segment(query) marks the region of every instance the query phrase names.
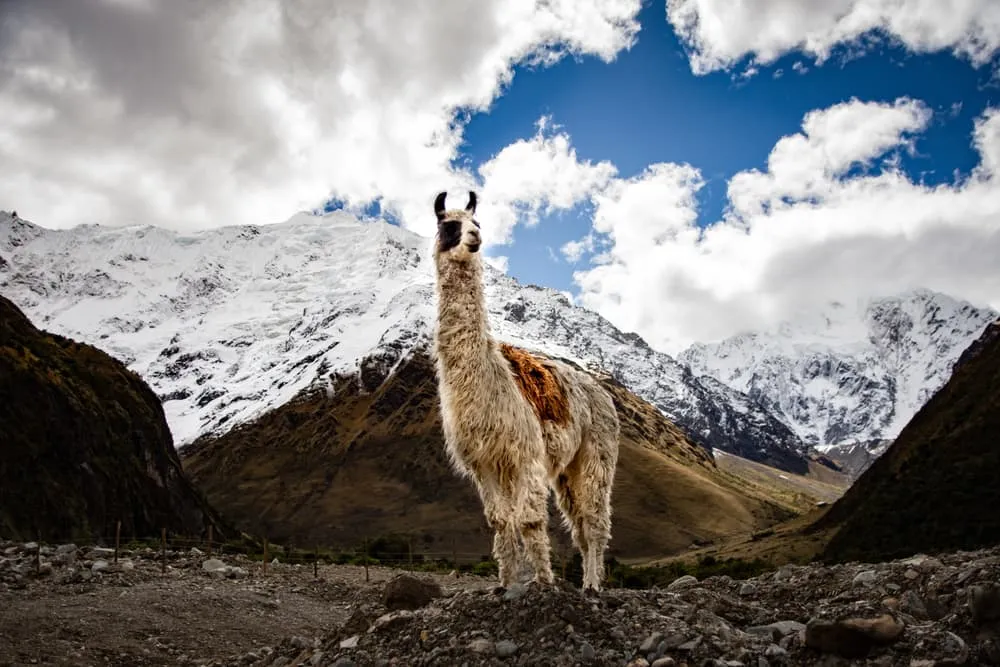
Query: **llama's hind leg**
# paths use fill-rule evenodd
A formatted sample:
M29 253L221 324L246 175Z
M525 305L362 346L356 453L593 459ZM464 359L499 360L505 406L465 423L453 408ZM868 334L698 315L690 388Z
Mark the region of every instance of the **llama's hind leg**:
M610 540L611 524L611 476L605 466L586 465L586 455L558 479L558 493L561 508L571 526L573 539L581 554L583 570L582 588L599 591L604 578L604 553Z
M553 576L550 557L550 542L548 532L548 488L544 482L543 471L539 471L538 475L534 476L525 492L524 509L520 517L520 533L525 547L526 557L534 572L534 581L546 585L553 583Z

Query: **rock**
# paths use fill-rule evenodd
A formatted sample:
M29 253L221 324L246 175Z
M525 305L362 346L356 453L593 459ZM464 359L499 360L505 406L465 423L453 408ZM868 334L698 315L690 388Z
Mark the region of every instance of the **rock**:
M627 663L626 667L649 667L649 663L644 657L638 657Z
M435 598L442 596L442 590L439 584L429 579L422 579L406 574L395 577L386 584L383 600L385 607L391 610L414 610L426 606Z
M667 656L656 659L652 664L651 667L675 667L676 663L672 657Z
M596 657L596 652L593 646L589 642L584 642L580 648L580 653L581 659L588 662L594 660Z
M224 572L228 566L224 562L216 558L212 558L204 561L202 565L203 571L210 572Z
M674 591L689 587L698 584L698 579L691 575L685 575L676 579L667 586L667 591Z
M373 609L363 606L355 609L342 628L342 632L348 635L365 633L370 628L378 616Z
M784 636L805 631L806 625L796 621L787 620L789 621L780 621L761 626L753 626L746 629L747 633L769 637L775 642L779 641Z
M755 594L757 590L756 586L753 583L746 582L741 585L739 592L739 595L742 597L750 596Z
M980 626L992 625L1000 620L1000 585L994 584L972 586L969 590L969 605L973 620Z
M878 582L878 573L874 570L867 570L859 573L853 578L852 585L857 586L872 587Z
M655 650L663 639L663 634L659 632L655 632L646 638L639 646L639 652L645 655Z
M782 658L788 655L788 651L780 646L776 644L770 644L765 651L765 656L769 658Z
M108 562L104 560L96 560L91 567L91 571L94 573L98 573L106 571L110 566Z
M883 615L873 619L861 618L853 618L837 621L815 620L806 625L805 640L806 646L828 653L836 654L846 658L856 659L866 656L873 647L892 643L897 640L903 631L903 624L899 622L889 615Z
M485 654L490 654L495 651L495 647L494 643L484 638L478 638L472 640L469 644L469 650L474 653Z
M496 642L495 649L497 656L502 657L500 658L513 656L518 650L518 645L510 640L503 640Z
M522 597L527 591L527 584L516 582L507 588L503 595L503 600L511 601Z
M349 649L356 648L360 640L360 635L354 635L342 640L339 644L340 649Z

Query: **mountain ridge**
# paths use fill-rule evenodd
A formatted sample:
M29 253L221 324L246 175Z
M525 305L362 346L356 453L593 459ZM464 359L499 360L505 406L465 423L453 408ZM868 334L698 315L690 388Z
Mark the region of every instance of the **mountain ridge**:
M838 302L805 314L797 321L785 322L769 332L752 332L733 336L716 343L693 345L679 355L679 360L689 365L696 374L711 377L765 404L809 446L858 452L867 443L866 450L879 453L901 430L921 406L950 378L952 365L999 313L928 289L915 289L892 296L880 297L849 306Z
M364 383L363 359L399 364L430 338L436 314L429 240L378 219L362 221L341 211L319 216L301 213L277 225L225 227L185 235L146 225L112 229L91 225L52 231L6 215L0 215L0 287L18 298L28 312L50 329L100 344L143 376L160 395L176 441L181 447L204 434L218 434L283 405L309 386L329 386L338 374L357 372ZM680 426L699 443L800 473L808 469L800 440L779 418L751 398L711 380L701 381L671 356L655 351L636 334L622 332L597 313L575 306L557 290L523 285L487 265L485 289L492 331L498 339L572 360L586 367L601 367Z

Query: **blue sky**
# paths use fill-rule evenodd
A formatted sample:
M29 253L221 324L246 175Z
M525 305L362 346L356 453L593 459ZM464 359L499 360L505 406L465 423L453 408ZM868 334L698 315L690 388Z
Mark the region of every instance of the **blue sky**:
M727 181L736 171L765 167L769 152L781 137L799 131L805 113L852 99L890 102L903 95L922 100L936 113L931 126L916 139L917 155L902 155L902 165L913 179L930 184L954 180L956 170L966 176L979 160L970 142L974 118L1000 99L1000 88L992 67L976 67L950 53L915 54L902 47L884 44L864 55L846 58L846 48L836 47L834 56L819 66L802 53L790 53L748 77L741 76L748 59L733 71L695 75L660 2L646 2L639 16L641 27L637 43L609 65L594 57L566 58L552 67L517 67L513 82L486 113L472 115L456 163L479 166L515 140L532 135L540 116L550 116L571 138L580 160L610 160L624 179L638 174L649 164L663 161L688 163L700 170L707 183L699 193L699 225L707 225L719 219L725 206ZM551 258L565 242L582 237L589 230L591 207L582 203L575 212L544 216L536 227L517 227L513 243L493 250L509 258L508 272L522 281L575 292L571 264ZM792 68L798 63L806 68L803 74Z
M432 4L391 0L258 0L253 3L182 3L169 0L76 0L60 4L18 0L4 4L0 48L0 206L44 226L152 224L184 232L238 224L276 224L335 199L363 216L391 212L395 222L427 238L434 234L433 197L477 187L487 254L521 281L567 290L581 304L668 353L698 342L768 327L833 300L849 304L923 287L1000 309L1000 4L995 0L828 0L438 0ZM566 263L563 246L584 239L576 266ZM535 125L545 116L554 124L539 135ZM529 223L551 205L560 212ZM548 60L553 48L569 55Z

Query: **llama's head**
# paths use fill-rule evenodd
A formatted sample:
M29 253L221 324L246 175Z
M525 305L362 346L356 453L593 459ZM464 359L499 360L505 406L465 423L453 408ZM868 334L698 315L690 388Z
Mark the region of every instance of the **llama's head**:
M470 260L478 251L482 242L478 223L474 218L477 200L475 192L469 192L469 201L465 209L454 209L446 210L445 205L446 192L442 192L436 197L434 206L438 224L436 253L439 257L446 256L451 259L460 260Z

